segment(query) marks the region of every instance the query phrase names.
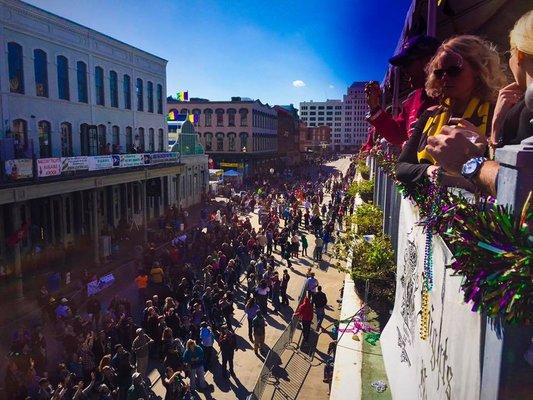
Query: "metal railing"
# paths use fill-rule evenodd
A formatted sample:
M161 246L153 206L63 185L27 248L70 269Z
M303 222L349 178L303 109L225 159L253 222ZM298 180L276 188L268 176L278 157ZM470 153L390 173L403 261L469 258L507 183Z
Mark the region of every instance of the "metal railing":
M299 319L293 315L289 323L280 336L269 351L266 357L253 389L247 398L247 400L260 400L263 394L271 374L272 369L274 368L284 351L292 341L295 332L298 325ZM306 295L306 287L305 282L298 298L298 305L301 303Z

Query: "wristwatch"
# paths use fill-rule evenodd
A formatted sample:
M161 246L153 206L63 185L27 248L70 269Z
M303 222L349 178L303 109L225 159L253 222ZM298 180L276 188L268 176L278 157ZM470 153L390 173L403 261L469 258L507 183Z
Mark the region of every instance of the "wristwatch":
M482 165L487 159L486 157L476 157L470 159L463 164L461 171L461 175L468 180L472 179L477 175L480 170Z

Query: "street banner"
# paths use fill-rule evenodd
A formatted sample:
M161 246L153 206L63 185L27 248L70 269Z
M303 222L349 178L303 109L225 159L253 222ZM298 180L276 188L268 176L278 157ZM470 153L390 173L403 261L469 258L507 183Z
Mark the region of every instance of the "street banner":
M178 161L178 153L174 152L162 152L160 153L151 153L150 156L151 160L151 164L168 163L174 162L174 163Z
M90 282L87 285L87 295L90 296L94 295L109 287L115 282L115 278L113 274L111 273L106 275L105 275L100 278Z
M120 161L119 166L122 168L140 166L144 165L144 159L143 154L121 154L120 157Z
M422 228L417 224L419 217L417 209L407 200L403 199L401 205L398 238L398 261L395 303L392 315L382 332L380 340L386 370L392 396L396 400L429 399L434 400L465 399L479 399L480 395L479 391L481 378L480 357L481 318L479 313L472 312L469 306L464 303L460 276L453 276L451 270L444 268L452 261L452 255L440 236L434 234L432 239L433 273L433 288L422 296L426 235ZM428 293L429 301L422 302L422 298Z
M220 168L235 168L242 169L244 168L244 164L243 163L229 162L220 162L219 164Z
M88 156L79 156L75 157L61 157L61 171L64 172L87 170L89 169L88 160Z
M33 178L33 166L32 159L14 159L12 160L6 160L4 168L6 176L11 180L15 180Z
M42 158L37 160L37 171L38 177L57 176L61 174L61 158Z
M88 162L89 170L91 171L98 170L102 170L109 169L113 168L113 160L111 155L105 155L101 156L89 156L88 158Z

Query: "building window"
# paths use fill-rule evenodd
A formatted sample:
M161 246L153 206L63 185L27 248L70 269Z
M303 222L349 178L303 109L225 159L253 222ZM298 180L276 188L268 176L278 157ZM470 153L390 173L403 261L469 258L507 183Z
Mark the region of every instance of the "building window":
M125 135L126 137L126 153L132 153L133 149L133 139L132 128L128 126L129 127L126 127Z
M236 110L234 109L229 109L227 110L228 118L228 126L232 126L233 128L235 125L235 120Z
M215 111L216 115L216 123L217 127L222 127L223 125L223 118L224 110L222 109L218 109Z
M46 121L38 121L38 134L39 140L40 158L48 158L52 156L51 139L51 127L50 122Z
M47 53L40 49L34 49L34 67L35 77L36 91L36 95L40 97L48 97L48 82L47 59Z
M23 55L22 46L17 43L13 42L8 42L8 61L10 92L24 94L24 82L23 59Z
M68 60L65 56L57 56L57 68L58 90L58 95L59 99L70 100L69 87L69 79Z
M223 151L224 149L224 133L218 132L216 135L216 150L219 151Z
M96 126L90 126L87 124L80 124L80 131L81 153L83 155L96 155L98 152L98 140Z
M123 78L123 88L124 104L124 108L127 109L131 109L131 80L129 75L124 75Z
M143 80L139 78L136 81L136 87L137 107L137 111L143 111L144 109L143 96Z
M204 110L205 120L205 126L208 127L212 126L212 110L210 109L206 109Z
M149 128L149 152L155 152L155 137L154 130L153 128Z
M109 154L111 149L106 148L108 143L107 140L106 126L102 124L98 125L98 144L99 154L101 155Z
M228 136L228 151L229 151L233 152L236 151L236 134L234 133L228 133L227 138Z
M78 97L78 101L84 103L88 103L87 77L87 65L81 61L77 61L77 75Z
M205 142L205 150L208 151L212 151L212 141L213 137L212 133L206 133L204 134Z
M148 110L148 112L154 113L153 88L153 83L150 81L148 81L147 84L147 98L148 106L147 104Z
M324 108L324 106L318 106L318 110L323 110Z
M104 81L104 76L103 69L99 66L95 67L95 84L96 104L99 105L104 106L105 104Z
M242 127L246 127L248 124L247 118L248 114L248 110L246 109L241 109L239 110L240 118L240 126Z
M113 153L117 153L119 149L120 143L120 130L119 126L115 125L112 128L112 143L113 147L112 149Z
M138 133L136 136L135 140L135 144L138 150L136 151L139 152L144 152L145 150L145 133L144 128L140 127L139 129L138 127Z
M158 131L158 137L159 151L163 152L164 151L165 151L164 135L164 131L161 127Z
M118 107L118 77L116 72L114 71L110 71L109 77L110 81L110 95L111 107L119 108Z
M69 122L64 122L60 124L61 146L61 157L69 157L73 156L72 135L72 126Z
M242 152L246 152L248 147L248 133L244 132L242 132L238 135L240 136L241 150Z
M27 122L22 119L17 119L13 121L13 128L11 136L14 140L14 149L16 158L26 158L26 151L28 148L28 139Z
M159 114L163 114L163 101L162 86L163 85L159 84L157 86L157 113Z

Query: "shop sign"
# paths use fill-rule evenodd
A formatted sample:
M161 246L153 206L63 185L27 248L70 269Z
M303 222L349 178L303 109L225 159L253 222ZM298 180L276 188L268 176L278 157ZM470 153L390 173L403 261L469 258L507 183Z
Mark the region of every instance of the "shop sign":
M33 168L32 159L15 159L11 160L6 160L4 168L6 176L11 180L15 180L31 178L33 177Z
M88 157L88 162L89 170L91 171L98 170L102 170L109 169L113 168L113 160L111 155L106 155L102 156L92 156Z
M57 176L61 174L61 158L43 158L41 159L37 159L37 165L38 177Z
M78 156L76 157L65 157L61 158L61 171L64 172L87 170L89 169L88 160L88 156Z
M121 154L120 157L119 167L124 168L140 166L144 165L144 154Z
M241 163L221 162L220 162L219 165L222 168L236 168L243 169L245 164Z
M174 163L178 161L178 153L176 152L163 152L159 153L152 153L150 154L151 160L151 164L168 163Z
M105 275L100 278L90 282L87 285L87 292L88 296L91 296L96 294L100 292L106 288L111 286L115 282L115 278L113 274L109 274Z

